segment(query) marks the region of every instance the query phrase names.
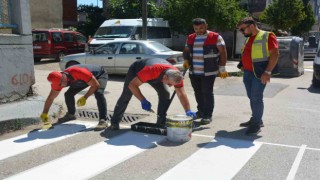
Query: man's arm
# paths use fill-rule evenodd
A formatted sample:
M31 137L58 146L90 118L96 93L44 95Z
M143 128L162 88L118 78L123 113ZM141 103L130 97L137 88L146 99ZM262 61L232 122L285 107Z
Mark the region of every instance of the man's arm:
M143 84L143 82L137 77L136 77L129 83L128 87L135 97L140 101L143 99L145 99L145 98L142 94L139 88L139 86Z
M50 108L55 98L59 95L60 91L52 90L52 88L45 102L43 111L42 113L48 114Z
M184 109L186 111L190 110L190 104L186 93L184 89L184 87L178 87L180 88L175 88L176 93L180 101L180 102Z
M275 48L269 51L270 55L267 67L266 67L265 71L267 71L271 72L276 65L278 61L279 53L279 52L278 48ZM270 77L272 76L266 73L263 73L261 76L261 81L264 85L265 84L268 82L270 82Z
M84 96L86 99L94 93L100 86L99 82L97 80L93 75L91 79L88 83L87 83L90 87L86 94Z
M219 66L225 66L226 64L227 58L227 54L226 47L221 45L222 46L217 46L218 50L220 54L219 62Z

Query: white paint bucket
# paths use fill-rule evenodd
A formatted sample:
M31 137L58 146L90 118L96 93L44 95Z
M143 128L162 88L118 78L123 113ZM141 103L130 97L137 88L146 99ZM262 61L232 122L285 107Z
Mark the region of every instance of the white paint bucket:
M191 139L192 131L192 126L193 120L192 122L192 117L184 115L170 115L172 116L167 116L166 127L167 125L167 137L169 141L176 142L185 142L190 140Z

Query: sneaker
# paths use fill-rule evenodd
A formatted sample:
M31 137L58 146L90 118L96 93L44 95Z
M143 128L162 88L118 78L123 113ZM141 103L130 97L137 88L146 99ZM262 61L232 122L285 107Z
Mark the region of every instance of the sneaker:
M200 122L201 125L206 125L211 123L212 122L212 118L202 118Z
M261 130L262 129L258 126L255 126L251 125L251 127L250 125L245 133L247 135L254 135L258 134Z
M119 129L119 124L111 124L110 129L113 130L119 130L120 128Z
M76 116L67 112L65 116L61 118L58 119L58 123L63 123L69 121L77 119L76 118Z
M245 122L240 124L240 127L249 127L251 124L253 120L252 116L249 121ZM264 127L263 121L261 121L260 127Z
M94 131L100 131L108 127L108 122L107 124L106 120L102 119L100 119L98 124L94 129Z

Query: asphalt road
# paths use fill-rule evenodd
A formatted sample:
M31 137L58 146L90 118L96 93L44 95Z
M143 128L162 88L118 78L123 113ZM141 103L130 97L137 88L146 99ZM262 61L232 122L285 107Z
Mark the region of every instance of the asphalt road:
M142 111L139 102L134 98L130 101L125 117L138 117L139 120L121 122L121 131L113 131L107 130L99 132L92 131L97 122L96 118L88 116L79 118L66 124L60 125L49 131L32 131L40 126L32 126L20 131L6 134L0 137L0 179L138 179L266 179L319 179L320 175L320 95L320 90L311 87L312 69L312 62L305 62L305 74L299 77L287 78L272 78L271 82L267 87L265 94L265 110L263 119L265 126L257 136L244 136L245 128L238 127L240 123L246 121L250 118L249 102L246 96L241 77L230 77L225 80L217 79L214 87L215 97L215 106L213 122L205 126L198 126L194 129L191 140L185 143L176 143L168 141L165 136L147 134L130 131L130 125L138 121L155 122L156 118L154 114ZM58 68L57 63L53 61L43 61L35 65L36 83L35 87L39 95L46 96L50 89L46 77L50 70ZM115 103L121 92L124 76L111 76L107 86L106 95L108 106L108 113L112 114ZM153 89L147 85L142 85L142 91L155 108L158 100ZM77 111L96 113L97 110L94 97L88 99L87 105ZM193 91L186 75L185 88L194 111L196 107ZM169 109L167 114L182 114L183 110L176 97ZM62 92L54 102L63 104Z

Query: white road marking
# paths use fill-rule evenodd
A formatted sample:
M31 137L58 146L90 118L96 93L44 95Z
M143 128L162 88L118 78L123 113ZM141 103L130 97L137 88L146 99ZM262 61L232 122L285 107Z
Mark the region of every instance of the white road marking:
M297 155L293 164L289 173L287 177L287 180L294 180L295 176L301 161L304 153L306 149L307 146L306 145L302 145Z
M9 179L30 179L34 180L53 179L65 180L76 179L88 179L142 152L155 146L157 142L164 140L167 137L162 136L146 134L129 131L129 132L111 139L88 147L78 151L52 161L31 169L8 178Z
M239 140L234 140L220 137L215 139L211 142L207 144L199 150L170 170L158 178L160 180L166 179L170 180L175 179L181 179L185 180L192 179L232 179L240 170L262 145L262 143Z
M313 72L315 70L311 69L303 69L306 71Z
M54 126L54 129L52 129L45 131L40 130L32 132L12 138L0 141L0 160L2 160L16 155L36 148L55 142L75 135L79 133L79 131L92 127L98 123L94 122L80 121L72 121L62 124Z

